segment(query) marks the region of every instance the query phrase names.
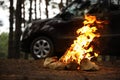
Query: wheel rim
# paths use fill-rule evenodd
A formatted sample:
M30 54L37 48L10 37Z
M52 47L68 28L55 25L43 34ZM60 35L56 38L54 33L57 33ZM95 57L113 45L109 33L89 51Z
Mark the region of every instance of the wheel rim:
M33 53L39 58L45 58L50 52L51 46L50 48L50 43L46 40L43 39L41 40L36 41L33 47Z

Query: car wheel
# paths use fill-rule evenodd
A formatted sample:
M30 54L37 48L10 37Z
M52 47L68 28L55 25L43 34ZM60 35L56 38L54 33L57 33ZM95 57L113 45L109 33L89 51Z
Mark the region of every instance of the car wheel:
M39 37L34 40L33 41L31 45L31 52L34 59L47 58L45 57L52 56L54 48L53 45L52 41L48 38L43 36Z

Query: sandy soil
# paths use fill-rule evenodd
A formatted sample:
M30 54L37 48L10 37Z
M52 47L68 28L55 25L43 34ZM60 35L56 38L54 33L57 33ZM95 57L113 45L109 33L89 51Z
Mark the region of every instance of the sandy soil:
M100 70L98 71L89 71L73 70L55 70L44 68L43 65L44 60L27 60L21 59L17 60L13 59L0 59L0 80L120 80L120 61L104 62L98 62L96 63L100 66Z

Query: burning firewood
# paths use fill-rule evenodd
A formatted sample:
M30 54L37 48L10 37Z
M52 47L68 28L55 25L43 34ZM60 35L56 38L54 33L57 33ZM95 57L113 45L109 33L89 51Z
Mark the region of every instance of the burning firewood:
M44 63L44 67L47 67L53 69L66 69L64 68L75 70L73 69L78 69L78 67L82 70L99 70L99 67L94 63L90 61L91 58L95 56L96 58L98 55L97 51L94 50L94 46L92 45L92 41L93 42L95 38L99 38L100 36L100 32L99 34L98 28L100 27L99 25L102 25L101 26L102 28L102 26L103 21L97 20L96 16L89 15L85 15L85 21L83 21L84 26L79 28L76 32L78 36L76 39L77 40L74 40L73 44L71 44L70 48L66 51L64 55L59 59L57 57L47 58ZM93 55L90 54L93 53Z
M66 65L66 69L71 70L75 70L79 68L79 64L77 62L73 61L71 62Z
M80 69L83 70L99 70L98 64L97 66L93 61L92 63L89 59L85 58L81 60L80 65Z
M46 58L44 62L44 67L46 67L52 69L56 69L60 70L63 69L61 70L65 69L66 64L63 63L59 61L57 57L52 57L50 58Z
M97 66L93 61L92 63L89 59L85 58L81 60L80 64L76 63L78 62L73 61L69 63L66 63L66 64L60 61L60 59L59 61L57 57L53 57L49 58L46 58L44 62L44 67L51 69L64 70L64 69L71 70L78 70L76 69L80 68L80 70L99 70L98 64Z
M64 70L66 65L63 63L59 61L55 61L57 62L54 62L48 65L49 68L51 69Z

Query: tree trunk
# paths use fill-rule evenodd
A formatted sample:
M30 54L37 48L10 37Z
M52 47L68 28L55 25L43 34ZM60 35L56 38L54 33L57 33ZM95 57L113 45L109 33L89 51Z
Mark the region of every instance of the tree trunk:
M37 19L37 6L36 3L37 5L36 1L37 0L33 1L35 2L35 19Z
M66 6L68 6L68 1L70 0L66 0Z
M15 57L16 59L20 58L20 43L21 29L21 25L22 21L21 16L21 10L22 0L17 0L16 13L16 18L15 31Z
M10 6L9 10L10 12L10 16L9 21L10 21L9 34L8 47L8 58L14 58L14 48L13 41L14 43L13 39L14 41L13 36L13 22L14 24L13 19L14 13L13 0L9 0L10 2Z
M39 0L39 7L40 17L41 19L41 0Z
M24 25L23 26L25 29L25 22L26 24L25 15L25 2L24 0L23 7L23 12L22 16L23 14L22 22Z
M46 18L48 18L48 9L49 1L47 0L45 0L46 8L45 7L46 13Z
M32 0L28 0L30 1L30 5L29 14L29 22L31 22L32 18Z
M59 6L60 12L63 7L63 0L61 0L60 4L59 2Z
M72 1L73 0L66 0L66 6L68 6Z
M72 0L68 0L71 2L72 2Z

